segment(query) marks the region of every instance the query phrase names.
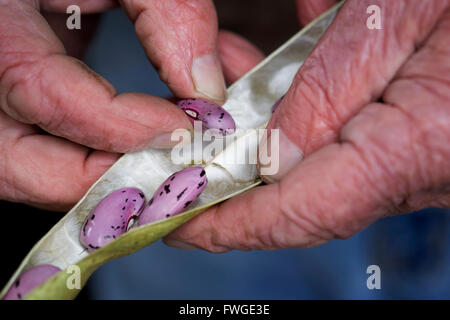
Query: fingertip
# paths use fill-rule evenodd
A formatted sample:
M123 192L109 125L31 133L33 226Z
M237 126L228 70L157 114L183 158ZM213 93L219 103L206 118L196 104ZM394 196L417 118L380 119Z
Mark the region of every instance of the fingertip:
M122 2L123 6L135 24L136 33L146 52L148 57L159 71L161 80L165 82L176 96L184 98L202 98L223 104L226 99L226 89L225 82L217 52L217 17L213 2L209 0L193 0L189 1L177 0L165 0L161 1Z
M121 124L123 135L115 134L114 137L110 136L112 146L115 146L116 152L133 152L149 148L157 148L162 149L171 148L180 142L171 138L175 130L184 130L190 133L193 129L191 123L183 111L174 104L164 99L136 93L127 93L117 97L116 103L121 112L115 116L122 119L117 122ZM190 134L184 134L182 139L190 139Z

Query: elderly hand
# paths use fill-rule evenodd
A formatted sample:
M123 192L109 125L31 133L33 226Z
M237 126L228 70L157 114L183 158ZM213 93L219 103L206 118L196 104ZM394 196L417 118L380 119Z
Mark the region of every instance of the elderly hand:
M78 201L94 181L118 159L119 153L136 151L148 147L169 147L175 143L170 140L170 133L177 128L191 129L191 123L181 110L166 100L144 94L134 93L117 94L113 86L78 60L67 55L64 47L39 11L65 12L70 4L79 4L82 14L103 11L117 4L112 0L80 1L22 0L0 0L0 199L25 203L48 209L65 210ZM178 97L201 97L221 103L225 100L225 85L217 53L217 17L212 2L203 0L170 0L134 1L122 0L121 5L135 25L136 33L150 60L159 71L160 77ZM83 32L83 15L80 31L71 31L66 34Z
M271 249L315 246L336 238L347 238L380 218L402 212L409 212L429 206L450 207L450 1L437 0L431 1L412 0L406 1L354 0L346 2L333 23L298 72L289 90L270 121L268 127L280 129L280 171L275 175L262 178L270 184L256 188L210 209L176 230L164 239L167 244L181 248L200 248L215 252L223 252L233 249ZM381 8L382 30L366 28L367 7L374 4ZM331 1L300 1L299 9L305 15L322 11ZM234 53L235 65L239 67L238 55ZM267 143L262 140L260 148Z

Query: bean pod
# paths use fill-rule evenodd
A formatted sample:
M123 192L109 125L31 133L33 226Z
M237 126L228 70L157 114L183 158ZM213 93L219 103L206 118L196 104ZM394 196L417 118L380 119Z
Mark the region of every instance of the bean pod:
M205 100L197 99L185 99L177 102L177 104L188 116L192 123L197 120L202 122L203 129L217 129L223 135L234 132L236 128L235 123L233 119L229 113L222 108L216 104Z
M173 216L185 211L191 203L195 201L207 185L206 171L201 167L190 167L177 172L172 175L158 188L149 202L143 211L139 219L139 225L143 225Z
M80 243L90 252L105 245L127 231L140 214L145 206L145 197L143 192L137 188L123 188L113 192L100 201L88 216L83 224L80 234Z
M3 298L5 300L17 300L21 299L26 296L29 292L43 283L48 279L61 270L57 267L52 265L46 264L42 264L34 267L26 271L18 277L18 278L8 291Z

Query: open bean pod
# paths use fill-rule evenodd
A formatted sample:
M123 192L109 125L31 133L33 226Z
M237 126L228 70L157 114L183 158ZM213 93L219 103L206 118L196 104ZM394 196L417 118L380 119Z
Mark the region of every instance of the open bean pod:
M40 240L36 243L11 276L0 293L0 297L5 297L19 279L23 279L25 271L42 264L50 264L67 271L70 266L76 265L81 273L81 289L97 269L109 261L131 254L157 241L208 208L260 184L255 163L236 164L227 160L244 151L249 152L257 148L258 134L254 130L238 134L232 145L202 164L208 177L208 187L203 190L197 201L193 202L186 211L170 218L129 230L99 249L88 252L80 242L80 231L83 227L87 217L103 198L123 186L138 186L148 198L153 195L167 177L184 167L171 161L171 153L166 150L150 149L124 155L94 183L80 201ZM333 20L341 3L306 27L279 49L276 54L268 57L258 66L228 88L228 98L225 107L239 128L246 129L263 128L272 115L271 108L275 101L274 97L280 97L287 91L295 74L322 34ZM67 284L72 274L62 270L28 293L23 299L73 299L81 290L68 288Z

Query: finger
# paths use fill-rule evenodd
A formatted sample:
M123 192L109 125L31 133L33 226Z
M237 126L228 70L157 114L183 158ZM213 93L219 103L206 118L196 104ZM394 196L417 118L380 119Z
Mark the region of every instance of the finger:
M304 26L311 22L313 20L336 4L337 0L296 0L297 10L297 15L301 25Z
M1 146L0 173L1 178L0 191L3 200L24 203L41 208L60 211L67 210L82 197L92 184L119 158L120 154L95 151L60 138L48 135L42 135L38 129L13 120L0 111L0 142Z
M263 178L269 182L277 181L306 156L321 147L336 140L341 127L365 105L378 99L385 88L405 61L423 41L427 37L446 7L446 2L436 1L425 2L421 1L396 2L378 1L347 1L328 30L299 70L290 88L269 122L268 129L280 128L280 169L278 173ZM366 10L369 5L376 4L381 8L382 30L366 28ZM264 151L268 140L262 139L260 147Z
M417 52L413 54L397 73L394 79L383 95L383 101L395 106L407 115L415 125L419 127L423 120L427 118L431 113L441 120L435 125L433 133L427 137L426 143L439 150L441 142L439 136L449 126L448 117L438 115L449 111L445 101L450 101L450 39L448 35L450 31L450 7L435 26L432 33ZM431 190L424 190L409 197L402 206L401 211L408 212L430 206L448 208L450 199L450 184ZM422 155L426 157L439 157L439 153ZM450 166L450 159L440 159Z
M170 134L174 129L181 128L192 129L189 121L181 110L166 100L137 93L117 94L111 84L91 70L78 60L64 55L64 49L45 21L32 5L23 2L12 1L7 8L0 10L0 49L2 57L0 64L0 108L11 117L19 121L38 125L48 132L96 149L115 152L129 152L149 147L168 147L174 144L170 139Z
M160 78L167 84L175 95L182 98L197 97L213 100L220 103L224 102L226 95L225 84L217 52L217 19L213 3L209 0L172 0L136 1L122 0L121 4L135 25L137 35L149 58L159 71Z
M233 83L264 59L264 54L257 48L247 40L233 33L226 31L220 31L218 39L218 50L220 59L225 77L228 83Z

